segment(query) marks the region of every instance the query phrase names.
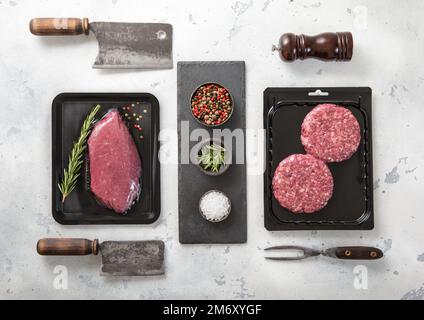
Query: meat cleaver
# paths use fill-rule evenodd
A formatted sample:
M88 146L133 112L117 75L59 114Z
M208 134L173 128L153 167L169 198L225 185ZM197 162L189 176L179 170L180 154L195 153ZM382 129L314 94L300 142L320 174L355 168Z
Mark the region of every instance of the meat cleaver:
M74 35L88 34L92 32L98 40L99 46L99 53L92 68L129 68L152 69L170 69L173 67L172 52L172 25L163 23L128 23L106 22L92 22L91 24L87 18L82 19L76 18L36 18L31 20L30 25L30 30L32 34L41 36Z
M49 238L39 240L37 244L37 250L38 254L46 256L71 256L96 255L100 252L102 261L101 270L101 275L124 276L147 276L160 275L164 274L164 250L165 246L163 241L107 241L100 244L97 238L93 241L85 239L67 238Z

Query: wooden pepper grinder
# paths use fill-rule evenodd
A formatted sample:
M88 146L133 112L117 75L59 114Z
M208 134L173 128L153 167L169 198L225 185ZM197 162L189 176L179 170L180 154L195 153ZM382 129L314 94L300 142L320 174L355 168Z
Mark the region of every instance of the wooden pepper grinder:
M296 35L292 33L286 33L281 36L279 42L279 46L273 46L272 50L274 51L278 50L280 55L281 59L291 62L297 59L303 60L307 58L314 58L326 61L350 61L353 54L353 38L351 32L339 32L335 33L324 33L314 36L300 35Z

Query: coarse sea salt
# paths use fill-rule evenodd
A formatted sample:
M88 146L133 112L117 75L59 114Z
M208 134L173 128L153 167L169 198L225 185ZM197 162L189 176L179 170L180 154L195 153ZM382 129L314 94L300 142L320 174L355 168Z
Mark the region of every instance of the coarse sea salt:
M229 214L231 210L231 203L228 197L223 193L219 191L212 190L204 194L201 199L199 204L200 210L203 216L209 221L216 222L224 220Z

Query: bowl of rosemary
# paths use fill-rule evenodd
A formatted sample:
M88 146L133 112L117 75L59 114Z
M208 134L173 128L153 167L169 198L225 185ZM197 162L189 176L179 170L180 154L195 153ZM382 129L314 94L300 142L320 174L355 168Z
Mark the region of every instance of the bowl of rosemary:
M207 139L199 145L197 152L197 161L196 163L200 170L207 175L212 176L217 176L221 175L228 170L231 162L231 155L229 149L220 140L214 139Z

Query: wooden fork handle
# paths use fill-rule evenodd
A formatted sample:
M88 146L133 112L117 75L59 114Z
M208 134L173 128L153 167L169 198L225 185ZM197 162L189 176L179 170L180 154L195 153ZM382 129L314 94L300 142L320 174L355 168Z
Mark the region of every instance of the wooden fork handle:
M372 247L356 246L349 247L339 247L327 249L325 252L325 255L336 258L340 259L349 260L377 260L382 258L384 254L380 249Z

